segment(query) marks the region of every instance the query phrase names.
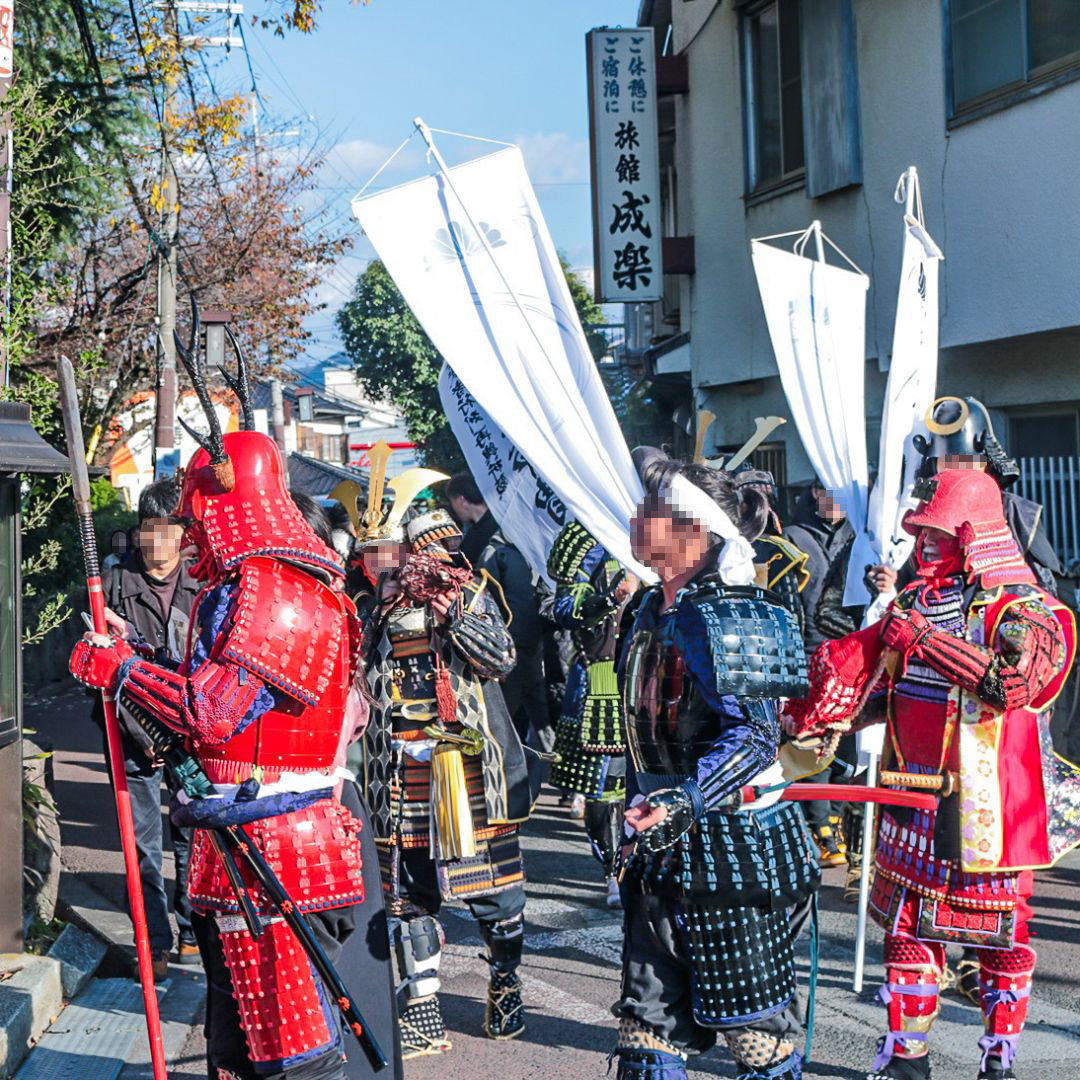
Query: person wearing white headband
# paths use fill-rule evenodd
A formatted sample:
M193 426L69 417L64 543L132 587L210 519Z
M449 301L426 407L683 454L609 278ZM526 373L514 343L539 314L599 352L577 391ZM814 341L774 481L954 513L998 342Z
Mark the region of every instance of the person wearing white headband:
M635 556L656 569L661 582L643 594L624 652L623 676L629 758L622 894L626 937L619 1016L618 1080L685 1080L687 1057L710 1049L722 1033L738 1064L740 1080L798 1080L802 1062L795 1043L802 1030L795 1005L793 942L807 915L820 877L814 848L797 807L778 801L782 773L777 762L780 735L776 699L806 692L805 658L796 619L774 595L756 585L752 542L769 521L766 497L758 490L739 488L731 474L698 465L683 465L650 448L639 448L633 453L647 493L631 522Z

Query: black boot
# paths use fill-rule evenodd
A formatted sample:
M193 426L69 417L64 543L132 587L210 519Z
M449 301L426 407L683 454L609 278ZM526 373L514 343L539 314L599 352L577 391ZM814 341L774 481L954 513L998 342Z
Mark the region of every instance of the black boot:
M447 1037L438 997L432 995L424 998L399 1002L399 1028L403 1060L442 1054L451 1049L452 1045Z
M514 918L493 923L480 920L479 924L488 952L482 955L490 967L490 978L483 1030L492 1039L505 1040L517 1037L524 1031L525 1018L521 992L521 984L517 971L521 961L523 945L523 916L519 915Z
M894 1055L888 1062L881 1066L873 1069L867 1074L866 1080L931 1080L931 1070L929 1053L918 1057L910 1057L902 1055Z
M618 1062L616 1080L688 1080L685 1062L681 1056L656 1049L623 1047L616 1050L609 1059L609 1070L612 1059L617 1058Z
M978 1075L978 1080L1016 1080L1016 1075L1011 1066L1005 1065L1002 1059L996 1055L989 1055L986 1060Z

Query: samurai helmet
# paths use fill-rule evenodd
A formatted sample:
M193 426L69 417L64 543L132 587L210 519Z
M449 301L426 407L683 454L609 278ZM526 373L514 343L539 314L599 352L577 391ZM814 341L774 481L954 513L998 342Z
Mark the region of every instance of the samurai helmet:
M208 388L198 346L199 320L197 304L192 297L192 333L186 346L177 335L176 346L206 417L208 432L204 436L180 421L200 446L184 471L177 516L187 523L186 543L194 544L200 554L191 575L200 580L213 580L254 555L270 555L305 565L329 576L344 576L341 561L315 534L289 496L283 460L276 444L266 435L255 431L246 360L231 332L227 332L237 357L238 371L236 378L222 371L240 401L243 430L223 435Z
M391 449L383 439L370 449L370 471L366 508L359 516L358 545L364 547L384 543L401 543L406 539L402 521L410 505L422 490L434 484L449 479L449 475L436 470L419 467L410 468L390 480L386 481L386 471ZM394 493L394 500L389 510L383 508L384 491L387 487Z
M430 554L438 558L444 558L457 550L463 537L461 530L447 511L443 509L436 509L414 517L406 527L406 538L413 552L419 554Z
M937 399L927 410L924 420L929 436L916 435L912 441L924 460L923 475L932 475L938 461L949 456L986 457L987 470L1002 488L1010 486L1019 477L1019 470L1014 460L1010 458L996 437L989 414L983 403L972 397L945 396Z
M1025 561L1005 518L1000 488L994 478L987 473L964 469L950 469L917 481L913 492L921 504L905 516L903 524L906 531L917 536L921 528L934 528L958 539L964 558L964 570L984 587L1023 583L1034 584L1035 578Z

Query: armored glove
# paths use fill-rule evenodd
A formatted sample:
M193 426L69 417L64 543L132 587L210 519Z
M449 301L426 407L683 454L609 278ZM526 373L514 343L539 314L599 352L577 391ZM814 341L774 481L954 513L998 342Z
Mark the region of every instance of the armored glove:
M78 641L70 656L69 667L72 675L83 684L97 689L108 690L113 687L118 670L125 661L134 655L133 649L125 642L110 638L110 645L106 646L96 644L86 639Z
M662 821L643 830L637 834L637 846L642 852L652 853L668 848L690 829L695 820L694 803L689 793L684 788L668 788L656 791L648 796L645 805L654 808L663 807L667 808L667 815Z
M606 618L618 608L618 601L612 592L590 594L580 605L578 613L585 627L592 627Z
M932 629L931 625L918 611L904 612L893 611L886 614L881 623L881 640L888 647L896 650L905 655L912 651Z

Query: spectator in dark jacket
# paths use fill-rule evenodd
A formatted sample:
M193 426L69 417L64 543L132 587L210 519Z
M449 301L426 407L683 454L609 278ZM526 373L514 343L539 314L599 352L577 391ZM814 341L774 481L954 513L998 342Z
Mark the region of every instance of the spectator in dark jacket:
M181 552L182 527L171 516L179 500L179 489L171 479L153 483L142 492L138 505L139 521L134 552L126 562L113 567L106 581L106 599L112 631L130 640L142 639L155 649L163 661L180 662L186 650L187 628L199 585L190 576ZM143 749L147 743L132 720L120 714L125 770L129 787L155 977L165 979L173 941L167 893L163 873L163 833L161 796L164 768ZM168 828L175 861L175 879L172 901L179 933L178 962L197 965L199 958L185 886L191 832L169 823Z
M540 612L536 578L521 552L506 540L471 475L464 473L453 476L447 483L444 492L453 513L463 527L464 538L459 549L477 571L486 571L500 587L509 615L508 628L517 652L517 663L502 685L502 692L515 727L523 744L534 751L550 752L554 745L555 734L549 711L544 676L544 627ZM539 793L545 770L538 753L529 753L530 787L534 802Z

